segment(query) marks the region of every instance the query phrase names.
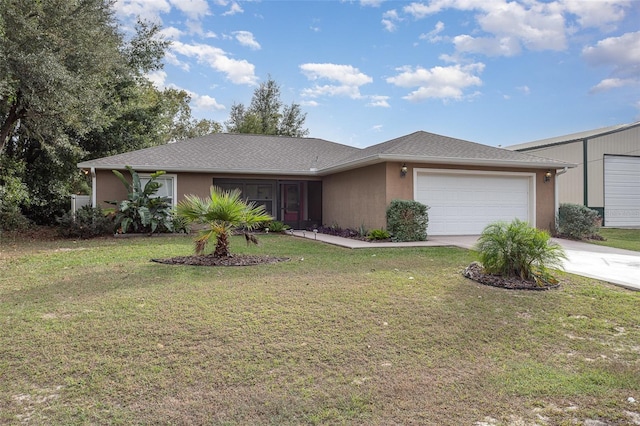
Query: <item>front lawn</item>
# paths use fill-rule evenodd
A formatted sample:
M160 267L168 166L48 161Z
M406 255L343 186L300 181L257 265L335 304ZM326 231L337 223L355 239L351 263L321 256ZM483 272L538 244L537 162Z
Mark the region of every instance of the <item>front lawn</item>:
M605 228L601 228L598 233L606 239L603 241L589 241L595 244L624 249L636 251L640 251L640 229L625 229Z
M560 273L561 289L542 292L509 291L480 285L461 276L461 271L475 258L473 252L452 248L425 248L348 250L290 236L262 235L260 246L246 247L242 239L232 239L231 251L291 257L289 262L247 267L199 267L156 264L149 259L191 254L192 241L184 237L55 241L0 240L0 424L276 424L405 424L446 425L577 424L596 419L609 424L632 424L640 419L640 338L640 294L593 280Z

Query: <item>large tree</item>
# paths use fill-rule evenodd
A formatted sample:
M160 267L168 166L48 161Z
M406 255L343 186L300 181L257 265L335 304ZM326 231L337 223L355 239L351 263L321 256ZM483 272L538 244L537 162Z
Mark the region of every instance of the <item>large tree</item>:
M299 104L292 103L288 106L283 106L280 96L280 86L269 76L268 80L262 83L254 92L250 105L247 109L242 103L236 103L232 105L229 120L225 122L226 130L231 133L244 133L278 135L297 137L303 137L309 134L309 130L303 127L307 114L302 112Z
M68 209L68 194L87 191L87 182L76 167L77 162L221 130L221 126L211 120L192 120L188 93L172 89L157 90L146 78L147 73L160 68L168 43L158 36L160 27L139 21L131 38L120 33L113 12L113 0L0 0L0 189L4 191L17 186L8 184L19 178L28 189L28 194L15 190L12 198L14 205L21 197L20 209L38 223L50 223Z
M19 129L31 136L43 140L55 140L59 136L62 125L80 134L103 123L102 105L112 95L114 76L121 74L128 64L122 48L122 38L116 27L110 1L100 0L48 0L44 1L26 0L0 0L0 14L4 33L0 39L0 151Z

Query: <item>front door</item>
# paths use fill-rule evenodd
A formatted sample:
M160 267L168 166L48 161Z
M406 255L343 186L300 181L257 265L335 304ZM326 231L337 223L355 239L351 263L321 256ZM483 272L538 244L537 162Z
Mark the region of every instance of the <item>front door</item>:
M300 189L298 183L283 183L281 186L282 193L281 194L281 206L283 222L286 224L295 228L299 228L299 224L301 216L300 207L301 207L300 198Z

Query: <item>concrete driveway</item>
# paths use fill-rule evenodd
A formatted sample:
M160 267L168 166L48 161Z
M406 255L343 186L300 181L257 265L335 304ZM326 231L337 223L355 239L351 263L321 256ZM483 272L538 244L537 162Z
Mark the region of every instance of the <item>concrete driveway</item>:
M613 248L576 241L555 238L551 240L563 246L568 258L564 263L564 271L574 274L608 282L634 290L640 291L640 252ZM477 243L478 236L453 236L445 237L435 236L429 238L431 241L470 249Z
M575 241L553 238L552 240L564 248L568 259L563 262L565 272L609 282L633 290L640 291L640 252L618 249ZM407 243L374 243L303 231L287 231L292 235L320 241L331 244L354 249L366 248L397 247L453 246L469 249L473 248L479 237L478 235L466 236L429 236L428 241Z

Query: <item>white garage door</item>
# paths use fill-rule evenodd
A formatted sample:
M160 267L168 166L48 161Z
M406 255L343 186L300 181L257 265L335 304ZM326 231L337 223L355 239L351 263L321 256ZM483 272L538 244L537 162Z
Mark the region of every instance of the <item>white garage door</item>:
M640 157L606 155L604 158L604 190L605 225L613 227L618 226L640 226Z
M535 225L533 217L534 205L533 192L534 175L513 173L505 174L475 173L471 174L462 172L453 173L449 171L416 171L415 199L428 206L429 222L427 233L431 235L478 235L490 223L497 221L511 221L517 218Z

